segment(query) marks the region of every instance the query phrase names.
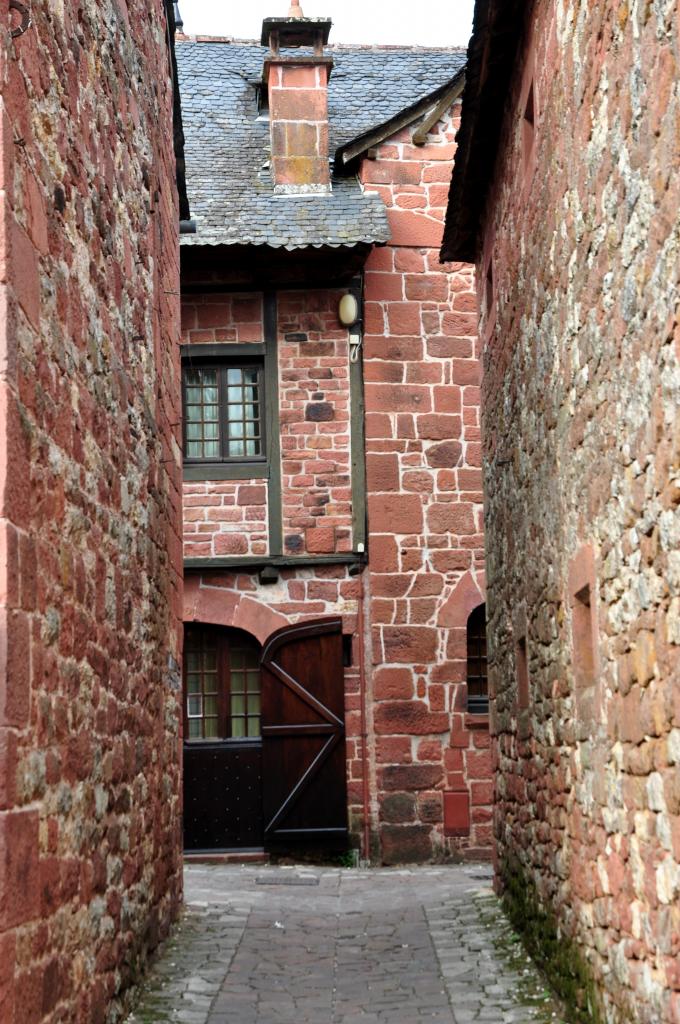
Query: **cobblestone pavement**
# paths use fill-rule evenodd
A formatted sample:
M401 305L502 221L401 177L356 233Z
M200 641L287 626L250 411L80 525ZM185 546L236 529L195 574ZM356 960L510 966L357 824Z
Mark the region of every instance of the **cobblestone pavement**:
M564 1024L564 1019L510 928L491 889L489 868L477 865L364 870L300 867L246 866L189 866L185 873L187 910L152 971L128 1024L385 1024L469 1024Z

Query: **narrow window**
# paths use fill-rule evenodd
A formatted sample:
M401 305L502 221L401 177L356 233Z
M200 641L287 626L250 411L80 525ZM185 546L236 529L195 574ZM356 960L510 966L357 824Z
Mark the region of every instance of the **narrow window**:
M572 654L575 686L578 691L590 690L597 683L599 654L598 647L597 599L595 555L591 545L585 544L580 547L571 560L569 572L569 592L572 634Z
M229 648L230 701L231 734L232 738L255 738L260 736L260 713L261 691L259 662L260 658L259 648L255 645L241 641L234 641Z
M488 714L488 681L487 666L486 611L485 604L481 604L470 614L467 624L467 709L470 714Z
M218 673L217 648L214 637L208 632L201 630L187 631L185 643L185 710L186 724L185 735L188 740L206 740L224 738L220 712L220 681Z
M188 742L253 739L260 737L261 690L260 667L260 647L251 637L234 630L221 630L208 627L192 626L186 628L184 664L184 700L185 738Z
M526 637L521 637L516 644L516 660L517 694L518 706L521 711L529 707L529 678L528 667L527 644Z
M265 461L263 402L263 367L259 365L233 365L184 366L183 373L184 419L184 456L187 463L211 462Z
M535 115L534 86L532 81L529 87L523 116L522 127L522 146L524 170L526 172L529 168L534 145L535 133Z
M593 637L593 615L590 584L586 584L573 595L572 614L573 649L576 683L578 688L586 688L593 685L595 681L595 663Z
M488 263L485 281L485 289L484 293L485 301L485 309L487 317L490 315L492 309L494 298L493 290L494 286L493 275L493 258L490 258Z

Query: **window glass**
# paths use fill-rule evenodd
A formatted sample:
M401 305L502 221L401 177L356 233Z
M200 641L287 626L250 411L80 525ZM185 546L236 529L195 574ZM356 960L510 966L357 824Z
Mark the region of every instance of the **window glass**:
M185 710L189 739L220 738L219 707L220 682L218 672L216 640L207 630L188 630L185 642Z
M253 647L233 644L230 651L231 672L231 711L232 733L233 737L260 737L260 698L261 690L259 664L259 651Z
M192 461L225 461L263 457L265 453L262 413L262 366L188 367L183 369L184 391L184 431L185 459Z
M488 709L488 692L486 630L486 612L485 605L483 604L474 609L468 619L467 628L467 677L468 711L472 713L486 713Z
M185 637L184 684L185 737L189 741L258 738L261 734L260 718L261 710L260 649L256 641L237 631L213 629L208 627L188 626Z

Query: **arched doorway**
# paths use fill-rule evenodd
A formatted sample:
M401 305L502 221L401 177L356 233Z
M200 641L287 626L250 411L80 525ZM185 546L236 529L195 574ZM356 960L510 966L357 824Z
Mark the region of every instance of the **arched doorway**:
M190 623L185 631L184 676L184 841L186 850L237 849L258 848L262 845L262 773L260 644L244 631Z
M347 833L342 626L340 618L291 625L275 632L262 647L254 637L240 629L193 623L186 626L184 665L184 830L186 851L251 850L303 843L346 841Z

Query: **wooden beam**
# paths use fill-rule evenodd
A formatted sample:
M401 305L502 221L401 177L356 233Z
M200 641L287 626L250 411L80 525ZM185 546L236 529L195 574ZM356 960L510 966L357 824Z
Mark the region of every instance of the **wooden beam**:
M414 132L412 136L412 141L414 145L421 146L425 144L429 132L434 125L440 120L449 108L461 95L465 86L465 74L463 72L451 87L436 104Z

